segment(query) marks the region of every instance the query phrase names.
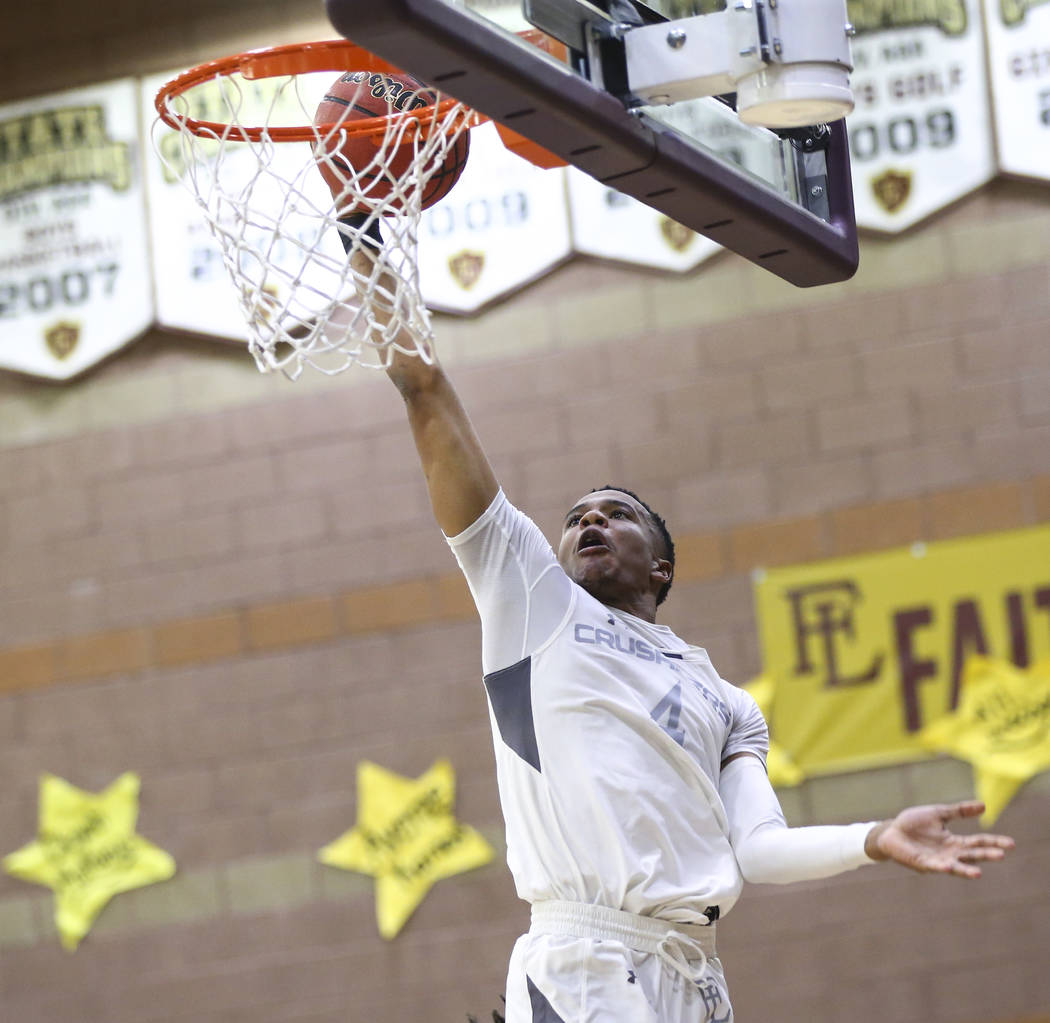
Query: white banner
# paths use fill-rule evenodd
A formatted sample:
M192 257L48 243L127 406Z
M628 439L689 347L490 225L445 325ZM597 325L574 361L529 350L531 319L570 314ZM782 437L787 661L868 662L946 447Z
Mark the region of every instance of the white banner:
M143 334L153 320L138 121L138 91L134 80L124 80L0 106L0 367L47 378L68 380Z
M720 246L650 207L599 182L571 166L568 170L568 189L574 251L578 253L671 271L688 271L720 250Z
M571 245L564 168L541 170L505 149L491 123L472 130L469 156L464 173L448 196L423 213L419 234L419 266L421 291L428 308L455 313L472 313L490 302L515 291L553 269L571 254Z
M936 4L887 5L881 0L848 0L849 16L857 31L852 47L855 69L851 79L857 107L848 120L857 222L860 227L896 233L913 225L985 184L995 173L983 36L977 0L942 0Z
M222 252L193 196L178 177L177 172L184 169L186 161L178 133L157 121L154 98L159 87L177 74L173 73L144 78L142 89L142 116L150 230L153 258L158 325L188 332L246 341L249 333L235 292L223 264Z
M302 316L325 309L340 276L330 266L342 267L345 258L335 231L325 231L319 214L332 206L330 191L314 164L307 143L285 142L263 146L236 141L190 140L157 121L154 99L157 89L174 75L146 79L143 89L143 121L149 140L147 179L159 322L162 326L239 341L248 340L247 316L265 316L286 304L294 290L295 311ZM209 81L184 95L188 110L193 117L226 125L236 115L240 124L280 126L308 124L333 74L302 75L295 89L282 86L284 79L225 84ZM207 221L202 199L231 242L226 258ZM226 259L238 266L245 305L227 270ZM305 258L313 250L326 254L329 262Z
M1000 169L1008 173L1050 181L1050 2L1046 0L984 0L985 25L988 39L989 68Z

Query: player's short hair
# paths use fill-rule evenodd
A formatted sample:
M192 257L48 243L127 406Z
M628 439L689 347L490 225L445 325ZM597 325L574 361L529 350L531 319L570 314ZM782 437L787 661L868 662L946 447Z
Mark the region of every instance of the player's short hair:
M675 545L664 519L649 506L638 494L627 488L615 485L606 485L591 489L590 493L609 490L627 494L640 504L646 511L654 528L661 539L664 546L664 557L670 562L672 570L672 576L658 592L656 603L658 607L666 598L673 582L673 572L675 564Z

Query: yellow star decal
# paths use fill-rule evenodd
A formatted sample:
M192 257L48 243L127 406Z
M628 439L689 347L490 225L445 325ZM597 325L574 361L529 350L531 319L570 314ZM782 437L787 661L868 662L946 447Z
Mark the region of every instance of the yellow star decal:
M1050 659L1042 661L1025 672L1006 662L978 656L967 659L963 674L959 704L956 710L930 723L918 736L922 745L932 751L946 753L971 763L974 767L976 796L987 805L981 822L986 826L992 824L1022 785L1034 775L1050 767Z
M767 761L767 770L770 782L774 787L785 788L799 785L803 779L803 773L784 749L771 738ZM775 681L771 676L764 674L755 678L744 687L754 698L767 722L770 718L775 697Z
M320 851L318 859L326 864L375 876L378 931L386 939L394 938L436 881L482 866L493 859L493 849L477 831L458 822L453 815L455 780L451 763L442 758L417 779L406 778L365 760L359 763L357 774L357 825Z
M5 871L17 877L52 888L55 893L55 921L62 944L68 950L75 949L105 905L115 894L167 879L175 874L174 858L135 833L140 782L136 774L127 771L99 794L86 792L53 775L45 774L40 780L38 838L2 859Z

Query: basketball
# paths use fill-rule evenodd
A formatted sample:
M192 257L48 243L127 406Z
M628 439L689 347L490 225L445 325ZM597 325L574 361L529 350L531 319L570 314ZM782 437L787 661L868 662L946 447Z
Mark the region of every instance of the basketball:
M318 159L318 166L336 201L345 192L347 180L356 178L357 186L376 207L386 199L414 162L415 152L410 133L404 134L405 141L392 152L381 152L382 136L347 136L336 128L323 142L327 155ZM329 87L314 116L314 125L335 124L418 109L436 103L439 97L412 74L351 71L342 75ZM457 182L465 166L469 150L469 133L463 130L452 144L441 166L425 181L421 207L428 208L446 196ZM402 206L396 197L391 205L396 211ZM360 210L363 204L359 201L355 208Z

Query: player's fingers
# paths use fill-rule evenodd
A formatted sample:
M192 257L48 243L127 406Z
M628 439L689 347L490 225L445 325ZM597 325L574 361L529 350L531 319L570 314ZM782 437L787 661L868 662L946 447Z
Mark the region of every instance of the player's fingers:
M985 833L981 833L964 837L964 844L969 847L981 846L1006 851L1012 850L1015 846L1015 842L1012 837L1004 835Z
M999 861L1005 858L1006 852L1004 849L996 847L975 847L977 848L966 849L959 853L957 858L962 862L969 863L984 861Z
M985 809L985 803L975 800L971 800L952 804L942 805L939 809L939 816L943 823L955 819L960 819L976 817L983 813Z
M942 850L941 852L921 857L916 866L922 872L947 874L967 878L976 878L980 876L980 868L970 861L974 858L971 853Z
M952 835L952 847L967 852L979 850L987 850L996 854L996 858L1001 858L1016 846L1012 837L1001 835L981 833L970 835Z
M939 873L969 879L978 879L981 875L980 868L974 864L966 861L965 857L940 856L925 858L915 864L915 868L923 873Z

